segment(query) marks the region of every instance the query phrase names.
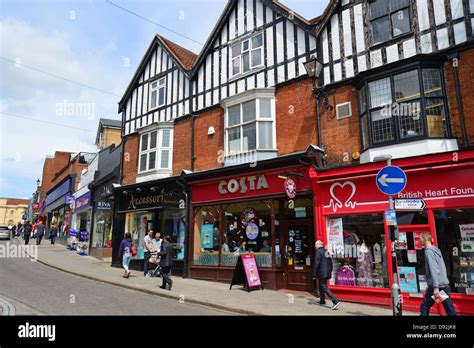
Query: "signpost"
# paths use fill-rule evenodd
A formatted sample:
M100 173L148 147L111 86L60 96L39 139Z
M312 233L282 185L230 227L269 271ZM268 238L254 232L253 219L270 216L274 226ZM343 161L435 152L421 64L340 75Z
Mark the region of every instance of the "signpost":
M395 209L398 210L423 210L426 206L426 202L422 199L395 199Z
M260 288L263 290L255 258L254 254L240 254L238 258L230 288L231 290L233 285L239 284L240 286L242 283L249 293L252 288Z

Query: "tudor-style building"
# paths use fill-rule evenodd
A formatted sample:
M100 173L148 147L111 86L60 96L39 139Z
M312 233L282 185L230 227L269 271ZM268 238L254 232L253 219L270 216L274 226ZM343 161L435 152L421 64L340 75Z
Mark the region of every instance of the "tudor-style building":
M428 230L449 249L443 249L457 308L461 313L473 313L472 283L467 276L473 255L465 251L454 257L451 250L462 250L460 229L474 222L470 177L474 159L472 150L474 131L473 106L473 2L464 0L331 1L321 16L309 21L275 0L229 0L199 56L158 35L154 38L119 104L123 129L122 187L115 191L118 211L114 240L115 248L125 232L131 232L139 247L138 261L144 257L140 250L145 231L151 228L173 236L179 267L193 278L230 281L237 256L234 252L238 246L255 254L264 287L309 290L315 288L310 273L315 238L328 243L328 229L341 231L341 243L362 247L373 260L364 272L355 257L336 258L331 288L343 299L389 305L394 266L383 212L389 206L371 183L382 164L372 162L381 155L391 155L395 163L410 172L407 194L421 194L428 207L421 213L400 212L401 228L407 238L404 248L397 250L399 274L415 274L416 286L403 288L407 306L417 308L423 283L422 253L415 244L417 233ZM323 64L319 83L325 87L328 108L320 107L321 117L317 117L312 87L303 64L315 55ZM436 170L450 180L433 182L429 170ZM341 286L341 280L350 273L353 280ZM446 190L447 196L425 195ZM324 153L324 163L318 158L322 149Z

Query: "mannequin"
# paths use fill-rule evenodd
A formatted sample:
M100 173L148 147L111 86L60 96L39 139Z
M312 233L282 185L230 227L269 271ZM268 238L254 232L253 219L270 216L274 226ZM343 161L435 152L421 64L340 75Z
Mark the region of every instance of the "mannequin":
M359 249L359 253L356 264L357 278L357 285L360 286L372 287L373 285L372 275L373 271L373 259L371 251L366 245L364 240L362 238L362 242Z

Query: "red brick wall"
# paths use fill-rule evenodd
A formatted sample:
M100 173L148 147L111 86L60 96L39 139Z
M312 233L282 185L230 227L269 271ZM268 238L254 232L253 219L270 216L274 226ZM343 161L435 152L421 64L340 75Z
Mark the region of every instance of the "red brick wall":
M328 91L329 96L328 100L332 108L326 109L323 105L321 109L321 133L322 143L326 148L326 154L325 163L328 165L338 165L349 164L353 162L352 157L352 152L360 152L361 145L360 140L360 132L357 93L356 89L351 85L344 85ZM351 102L352 116L347 118L341 119L336 119L336 105L346 102Z
M315 106L315 100L312 91L312 84L310 79L301 81L290 84L277 89L275 93L276 115L276 132L278 155L282 155L306 150L310 143L316 144L317 140Z
M181 120L179 118L175 124L173 138L174 136L173 147L173 175L179 175L183 169L191 170L191 158L192 122L192 117L188 117Z
M135 183L137 175L138 167L139 140L139 134L133 134L128 136L124 140L123 150L122 169L122 184L126 185Z
M195 171L206 170L220 167L224 164L218 163L218 154L220 150L224 152L224 123L223 108L217 107L203 113L199 114L195 121L195 158L194 169ZM216 132L212 135L208 135L208 128L212 126Z
M470 49L459 53L458 62L458 70L460 87L463 106L465 127L466 127L470 146L474 145L474 83L474 49ZM444 66L445 72L446 91L448 103L448 108L451 120L451 127L453 132L453 136L457 138L459 146L462 147L463 143L461 125L461 121L456 94L453 65L451 61L447 61Z

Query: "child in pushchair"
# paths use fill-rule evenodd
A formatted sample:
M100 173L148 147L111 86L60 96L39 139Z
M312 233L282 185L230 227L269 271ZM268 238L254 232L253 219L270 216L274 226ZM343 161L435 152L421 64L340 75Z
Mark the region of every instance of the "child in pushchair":
M155 251L151 253L149 260L149 269L148 273L150 277L161 277L160 268L159 262L160 258L157 251Z

